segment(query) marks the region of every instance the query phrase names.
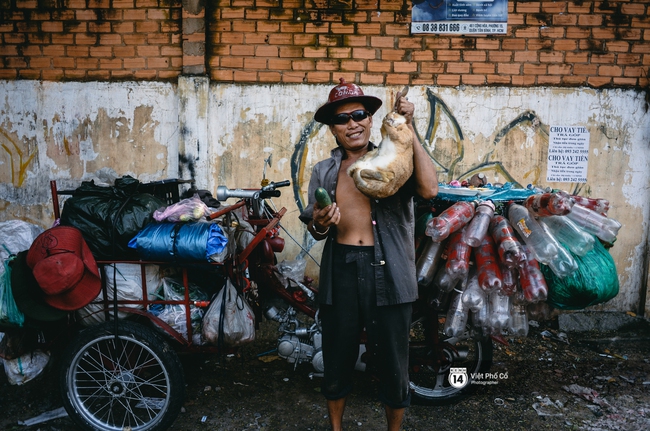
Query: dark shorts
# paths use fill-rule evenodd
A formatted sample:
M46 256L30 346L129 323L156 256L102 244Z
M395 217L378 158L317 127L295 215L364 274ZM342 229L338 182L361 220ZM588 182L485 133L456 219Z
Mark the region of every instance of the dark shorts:
M410 406L410 397L408 371L408 345L412 308L410 303L384 306L376 306L374 269L371 264L374 260L373 247L363 247L334 244L333 255L333 305L320 305L320 315L323 334L323 356L325 368L322 392L327 399L334 400L347 396L352 390L352 378L359 351L359 343L362 330L366 327L367 341L366 346L371 367L379 379L379 397L382 402L392 408L401 408Z

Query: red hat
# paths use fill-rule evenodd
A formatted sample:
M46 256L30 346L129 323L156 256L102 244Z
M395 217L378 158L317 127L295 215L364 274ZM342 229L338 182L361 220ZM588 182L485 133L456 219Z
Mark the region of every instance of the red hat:
M57 226L42 233L35 239L26 256L27 265L32 269L35 278L44 294L44 299L49 305L58 309L70 311L79 309L85 306L98 296L101 286L101 280L96 262L80 231L73 227Z
M330 124L331 118L336 107L341 104L358 101L363 104L366 109L373 115L383 103L378 97L364 95L362 89L357 85L353 83L347 83L344 78L340 78L340 83L330 91L327 103L321 106L316 112L314 118L318 122L326 124Z

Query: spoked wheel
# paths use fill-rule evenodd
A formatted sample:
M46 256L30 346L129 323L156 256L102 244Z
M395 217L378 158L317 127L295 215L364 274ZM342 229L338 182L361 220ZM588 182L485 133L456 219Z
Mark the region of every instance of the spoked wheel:
M472 385L472 375L480 372L485 373L490 367L492 362L493 346L491 340L473 333L469 327L460 335L456 337L446 337L442 332L442 325L427 318L423 318L414 322L412 326L410 346L410 364L409 373L411 390L416 403L431 405L441 405L454 403L468 396L476 385ZM450 383L449 376L452 370L456 377L455 386Z
M138 431L154 431L167 429L174 421L181 409L184 396L184 379L182 366L176 354L160 336L142 325L129 322L118 322L118 337L115 336L115 322L109 322L83 330L67 348L61 360L60 384L64 406L70 417L77 425L86 430L99 431L127 430Z

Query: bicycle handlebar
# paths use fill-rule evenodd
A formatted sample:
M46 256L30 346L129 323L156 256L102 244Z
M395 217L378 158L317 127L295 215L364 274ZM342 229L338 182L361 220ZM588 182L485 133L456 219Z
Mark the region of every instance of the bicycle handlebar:
M279 197L282 193L276 188L290 186L290 180L285 180L276 183L272 182L260 189L229 189L225 186L218 186L217 188L216 197L218 201L224 201L230 198L251 199L263 199L269 197Z

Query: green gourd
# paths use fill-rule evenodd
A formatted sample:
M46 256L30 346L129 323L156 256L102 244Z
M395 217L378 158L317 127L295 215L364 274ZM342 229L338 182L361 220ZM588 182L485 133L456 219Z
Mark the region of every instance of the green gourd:
M328 193L324 188L320 187L318 188L317 188L315 192L315 196L316 200L321 208L324 208L332 204L331 198L330 197Z

